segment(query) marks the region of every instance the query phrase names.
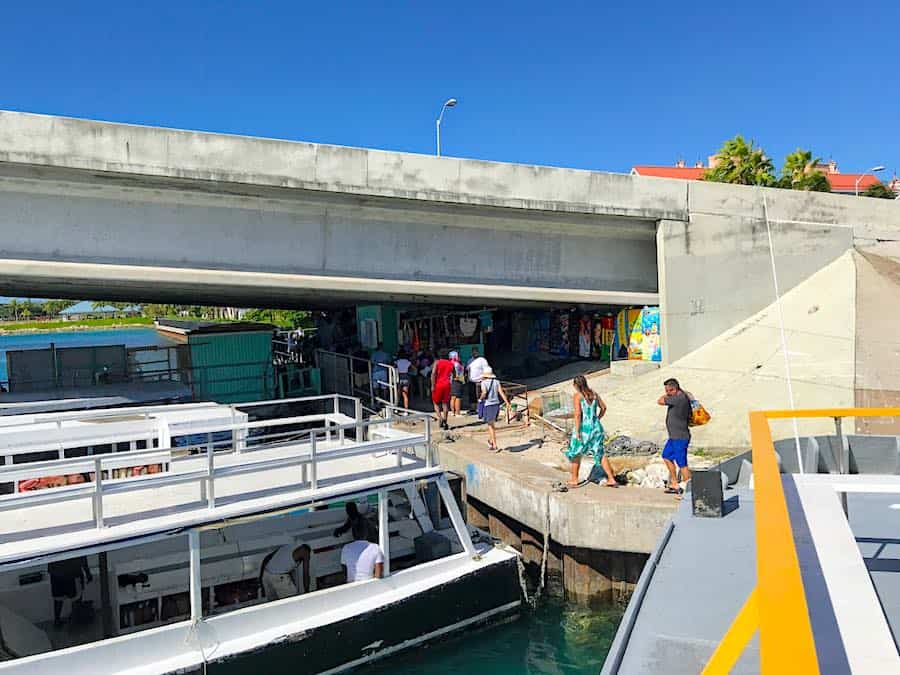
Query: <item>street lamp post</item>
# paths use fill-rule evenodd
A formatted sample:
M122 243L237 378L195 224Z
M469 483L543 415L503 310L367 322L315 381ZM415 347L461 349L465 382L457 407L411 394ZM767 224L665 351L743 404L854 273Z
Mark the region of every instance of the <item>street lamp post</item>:
M455 107L457 104L457 99L453 98L449 98L442 106L439 116L436 121L436 152L437 156L441 156L441 128L442 118L445 110L450 107Z
M860 175L855 182L855 196L859 196L859 185L862 179L867 175L873 175L877 172L884 170L886 168L880 165L871 168L866 172Z

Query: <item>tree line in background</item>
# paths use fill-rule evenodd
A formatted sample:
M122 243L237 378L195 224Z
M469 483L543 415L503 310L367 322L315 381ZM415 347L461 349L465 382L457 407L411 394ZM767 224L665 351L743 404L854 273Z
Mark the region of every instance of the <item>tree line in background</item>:
M98 301L90 303L93 310L98 310L103 307L112 307L124 313L127 309L136 307L140 308L140 315L148 319L163 318L171 318L191 320L235 320L239 318L236 308L193 305L164 304L150 303L138 306L134 303ZM13 298L8 303L0 304L0 321L41 321L59 318L62 311L78 303L74 300L50 299L41 301ZM273 309L251 309L243 313L242 320L270 323L285 328L308 327L312 325L312 317L308 311Z
M773 161L751 139L748 143L740 134L725 142L715 156L715 165L705 172L704 180L715 182L773 187L798 190L830 192L830 185L825 173L821 168L821 158L814 158L811 151L799 149L787 155L778 177ZM893 199L897 196L884 183L879 182L864 190L861 195L871 197Z
M191 305L155 304L151 303L142 306L142 315L149 318L160 318L158 317L202 320L237 320L239 317L235 308ZM245 321L270 323L283 328L291 329L301 327L306 328L312 326L313 321L310 312L301 310L269 309L247 309L240 318ZM127 306L128 303L121 303Z

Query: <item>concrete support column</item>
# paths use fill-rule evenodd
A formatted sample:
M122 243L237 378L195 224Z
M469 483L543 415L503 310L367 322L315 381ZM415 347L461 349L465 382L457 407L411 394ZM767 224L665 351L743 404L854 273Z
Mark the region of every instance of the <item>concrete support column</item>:
M673 226L682 224L677 221L661 220L657 222L656 245L659 303L660 313L660 340L663 364L671 362L668 339L669 329L668 303L667 298L665 239L667 231Z

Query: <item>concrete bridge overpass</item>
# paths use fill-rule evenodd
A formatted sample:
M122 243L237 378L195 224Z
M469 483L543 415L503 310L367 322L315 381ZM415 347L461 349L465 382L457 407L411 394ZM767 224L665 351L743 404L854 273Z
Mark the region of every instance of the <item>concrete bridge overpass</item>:
M592 174L298 143L91 122L0 112L0 226L18 233L3 246L3 292L241 304L261 302L299 307L340 298L509 303L657 303L655 232L661 208L596 208L576 202L575 177L587 188ZM520 172L543 192L515 194ZM544 178L556 186L548 191Z
M782 287L789 289L863 239L898 230L896 205L852 198L400 153L127 125L0 111L0 293L11 295L306 307L337 301L385 300L496 305L558 305L661 304L665 353L674 359L772 302L764 208L773 224Z

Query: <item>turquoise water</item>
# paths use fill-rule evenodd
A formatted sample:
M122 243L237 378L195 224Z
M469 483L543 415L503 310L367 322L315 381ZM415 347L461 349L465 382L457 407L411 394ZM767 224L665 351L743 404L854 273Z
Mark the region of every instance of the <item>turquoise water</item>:
M58 348L97 345L118 345L123 344L127 347L148 346L148 345L165 346L174 344L174 342L162 336L153 328L143 328L37 333L6 335L0 336L0 381L7 381L7 367L6 352L12 350L48 348L52 341Z
M354 671L368 675L438 675L488 673L492 675L550 674L559 675L598 675L622 617L623 609L617 606L590 609L547 599L535 610L526 611L517 621L471 633L464 633L447 641L396 656L370 667Z

